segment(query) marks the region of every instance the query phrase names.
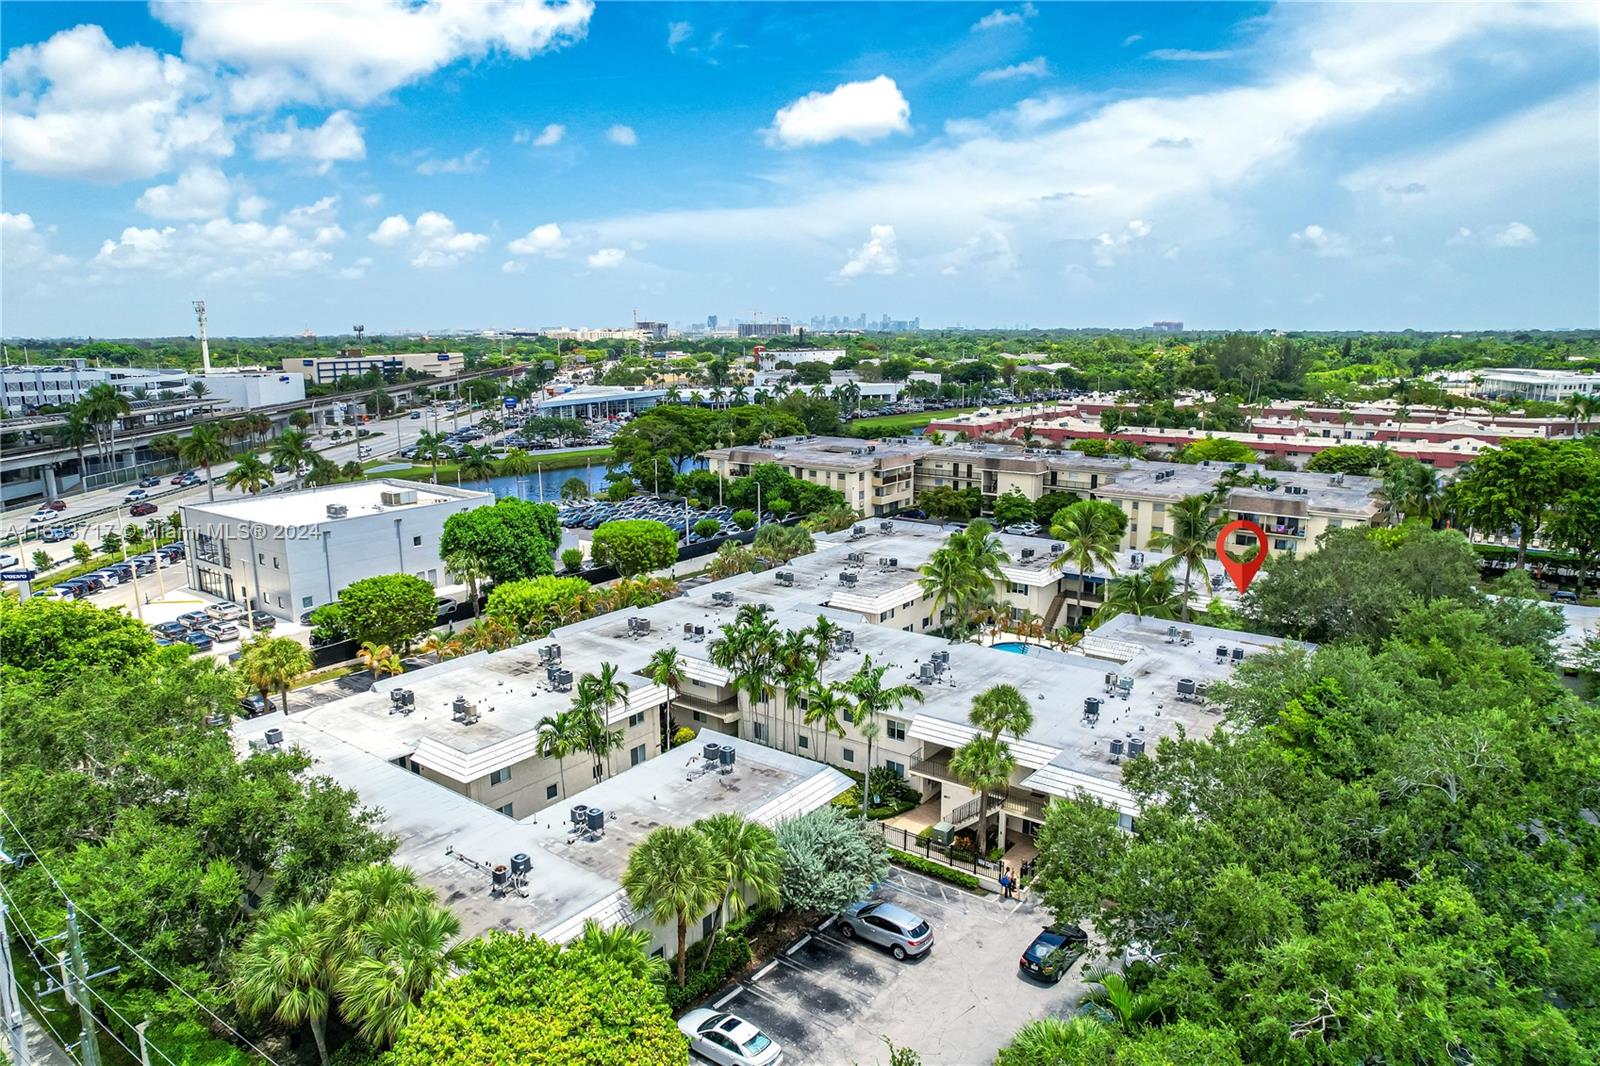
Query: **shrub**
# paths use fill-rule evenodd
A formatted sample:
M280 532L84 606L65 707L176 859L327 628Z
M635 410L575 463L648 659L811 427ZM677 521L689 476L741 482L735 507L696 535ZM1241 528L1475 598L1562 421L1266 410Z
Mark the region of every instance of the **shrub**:
M684 988L679 988L674 980L665 980L664 989L669 1007L676 1014L713 993L751 961L751 949L747 938L730 927L717 937L709 961L705 961L705 939L690 948L687 957L688 978Z
M573 547L563 550L560 557L564 569L570 572L576 572L581 569L583 561L583 554L581 549Z
M678 747L682 745L693 741L697 735L695 731L687 727L680 727L672 734L671 743L671 747Z
M703 540L711 538L720 532L721 526L717 519L705 518L696 522L692 528L695 535Z
M677 536L672 529L660 522L649 520L618 520L604 523L596 530L591 543L591 556L598 565L615 567L622 576L632 576L673 565L678 559Z
M890 848L888 850L892 861L906 868L947 882L972 891L987 894L976 877L963 871L955 870L942 864L924 857ZM956 851L961 849L952 849L952 856Z
M527 580L509 582L494 586L489 595L486 610L488 616L510 626L521 634L543 634L560 622L576 604L580 603L590 592L591 586L583 578L544 576Z
M362 579L348 585L339 593L338 602L345 626L351 637L359 643L369 642L400 648L431 627L436 620L435 591L427 581L409 574L391 574Z
M755 526L757 519L755 514L752 510L746 509L742 509L734 512L732 516L733 522L742 530L749 530Z

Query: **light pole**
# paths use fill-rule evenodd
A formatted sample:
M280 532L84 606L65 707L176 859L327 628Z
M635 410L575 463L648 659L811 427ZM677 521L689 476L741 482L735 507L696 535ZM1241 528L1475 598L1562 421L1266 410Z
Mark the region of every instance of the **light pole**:
M137 617L142 626L145 621L137 577L137 566L129 564ZM127 564L127 547L126 528L121 531L120 539L123 564ZM120 504L115 507L115 520L118 527L122 526L121 519L121 508Z

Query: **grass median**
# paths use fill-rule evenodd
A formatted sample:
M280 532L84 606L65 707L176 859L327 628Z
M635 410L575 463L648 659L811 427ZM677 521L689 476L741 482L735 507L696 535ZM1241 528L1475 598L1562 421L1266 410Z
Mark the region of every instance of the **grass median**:
M976 407L961 408L909 414L877 416L855 420L848 424L845 431L857 437L907 435L926 426L933 421L956 415L972 413L980 409Z
M608 463L612 456L612 448L606 447L546 455L536 452L529 453L542 471L580 468L590 464ZM365 462L367 479L393 478L429 482L434 478L434 468L427 464L416 464L396 469L383 469L394 465L395 459L374 459ZM437 468L438 484L456 484L460 466L452 462L441 462Z

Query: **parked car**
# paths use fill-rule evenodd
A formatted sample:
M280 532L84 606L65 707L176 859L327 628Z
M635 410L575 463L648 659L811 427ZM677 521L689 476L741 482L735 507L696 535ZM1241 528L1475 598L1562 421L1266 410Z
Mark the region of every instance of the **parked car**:
M143 488L159 487L162 480L159 475L151 475L139 480L138 485Z
M40 535L41 542L50 543L57 543L71 539L72 535L72 531L61 527L52 527L43 531Z
M436 617L442 619L456 610L458 606L457 601L448 597L438 597L436 600Z
M190 630L182 622L172 621L154 624L150 628L153 632L161 636L174 640L181 640L185 638Z
M158 510L157 505L152 502L144 501L133 504L128 511L131 517L141 517L146 515L155 514Z
M1551 598L1552 602L1560 604L1569 604L1576 605L1578 602L1578 598L1575 592L1568 590L1559 590L1552 593Z
M58 513L64 511L67 506L66 501L59 499L53 499L46 502L45 507L54 512Z
M850 904L839 916L838 926L840 934L848 939L858 936L865 940L888 948L893 956L899 960L921 955L929 950L934 942L931 927L924 919L894 904L881 901L867 901Z
M1053 984L1059 982L1072 965L1086 950L1088 938L1083 929L1075 926L1045 927L1026 948L1019 959L1020 969L1039 979Z
M245 718L254 718L269 713L274 709L270 702L264 701L259 692L253 692L240 699L241 715Z
M8 553L0 553L0 568L9 568L15 566L19 563L19 559L15 556Z
M70 583L61 583L52 587L50 595L55 599L68 600L75 600L81 598L86 591L81 586Z
M109 568L105 568L83 576L87 578L97 578L103 582L105 586L114 586L122 584L124 580L119 574ZM131 571L128 578L131 580Z
M782 1062L783 1048L753 1024L735 1015L701 1007L690 1011L678 1020L678 1026L688 1039L691 1051L723 1066L775 1066Z
M178 617L177 621L183 624L189 629L193 630L201 628L213 621L203 609L182 614Z
M265 611L257 610L250 612L249 619L251 626L257 630L269 630L275 627L277 621L276 617Z
M231 622L218 621L207 624L202 631L215 642L226 642L237 640L240 634L239 627Z
M204 610L209 619L216 621L236 622L244 617L244 610L236 604L226 601L208 605Z
M188 633L184 639L193 648L198 651L209 651L213 646L212 638L203 631L197 630Z

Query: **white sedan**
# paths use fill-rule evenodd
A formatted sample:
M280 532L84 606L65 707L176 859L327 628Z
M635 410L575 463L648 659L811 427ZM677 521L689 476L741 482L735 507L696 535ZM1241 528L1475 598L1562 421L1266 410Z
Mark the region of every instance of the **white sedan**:
M713 1062L727 1066L780 1066L783 1057L781 1046L752 1024L734 1015L705 1008L698 1008L687 1013L677 1021L680 1029L687 1037L692 1051Z

